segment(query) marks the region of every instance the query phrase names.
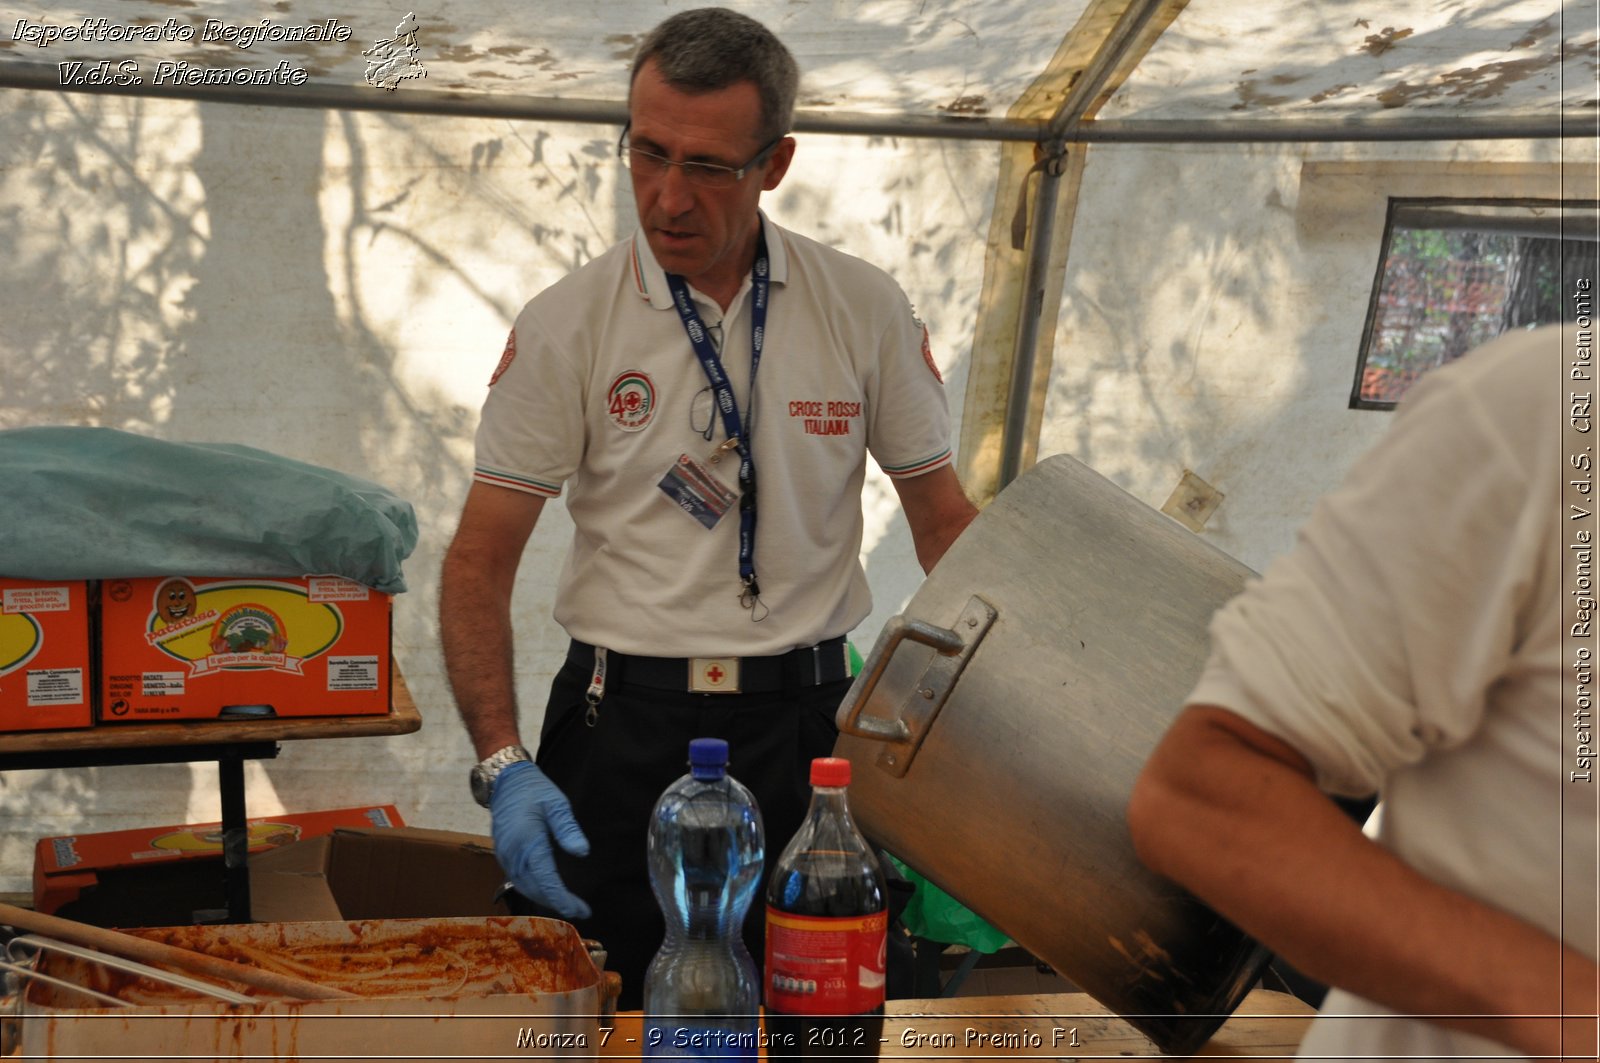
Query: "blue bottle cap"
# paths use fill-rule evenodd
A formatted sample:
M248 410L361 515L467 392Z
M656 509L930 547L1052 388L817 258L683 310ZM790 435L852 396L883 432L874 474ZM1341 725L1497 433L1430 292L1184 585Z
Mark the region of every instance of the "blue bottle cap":
M696 738L689 743L689 762L692 776L697 779L716 779L725 775L728 762L728 744L726 740L718 738Z

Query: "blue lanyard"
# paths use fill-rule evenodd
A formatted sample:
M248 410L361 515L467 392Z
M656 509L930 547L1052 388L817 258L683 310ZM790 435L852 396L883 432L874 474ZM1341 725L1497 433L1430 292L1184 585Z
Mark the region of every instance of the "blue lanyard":
M738 567L742 587L741 601L748 609L754 606L760 594L753 561L755 544L757 481L752 449L739 412L733 391L719 357L695 308L686 282L681 276L668 273L666 279L689 340L711 386L729 442L735 447L740 458L738 481L741 489ZM753 415L754 384L762 353L770 281L768 256L763 226L758 221L758 242L752 276L752 351L750 376L751 408L748 412Z

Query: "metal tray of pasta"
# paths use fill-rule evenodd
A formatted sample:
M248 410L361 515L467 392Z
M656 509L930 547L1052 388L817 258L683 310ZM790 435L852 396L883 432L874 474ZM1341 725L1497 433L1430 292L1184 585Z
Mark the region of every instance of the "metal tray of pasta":
M23 1057L117 1060L172 1056L186 1059L297 1058L471 1059L518 1054L597 1056L605 1019L616 996L615 976L599 972L577 930L563 921L530 917L483 917L253 924L138 929L128 933L335 987L354 995L348 998L316 1001L276 999L245 985L227 986L252 998L251 1003L226 1003L187 989L76 957L42 953L21 998L21 1045Z

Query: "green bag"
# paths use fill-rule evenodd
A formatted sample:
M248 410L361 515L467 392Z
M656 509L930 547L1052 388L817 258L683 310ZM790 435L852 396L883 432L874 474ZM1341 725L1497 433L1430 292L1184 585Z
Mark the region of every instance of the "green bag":
M1008 937L893 855L888 853L890 859L903 876L915 886L915 891L900 919L913 936L937 942L963 945L978 953L992 954L1011 942Z

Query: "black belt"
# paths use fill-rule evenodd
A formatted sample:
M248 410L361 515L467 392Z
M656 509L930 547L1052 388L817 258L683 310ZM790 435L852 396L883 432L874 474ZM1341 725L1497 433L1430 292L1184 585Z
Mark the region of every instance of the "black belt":
M606 653L606 683L632 684L656 689L707 694L734 693L769 693L797 687L809 687L851 678L848 640L842 636L776 655L756 657L720 657L668 658L623 654L612 651ZM589 671L595 667L595 647L573 639L568 650L567 660Z

